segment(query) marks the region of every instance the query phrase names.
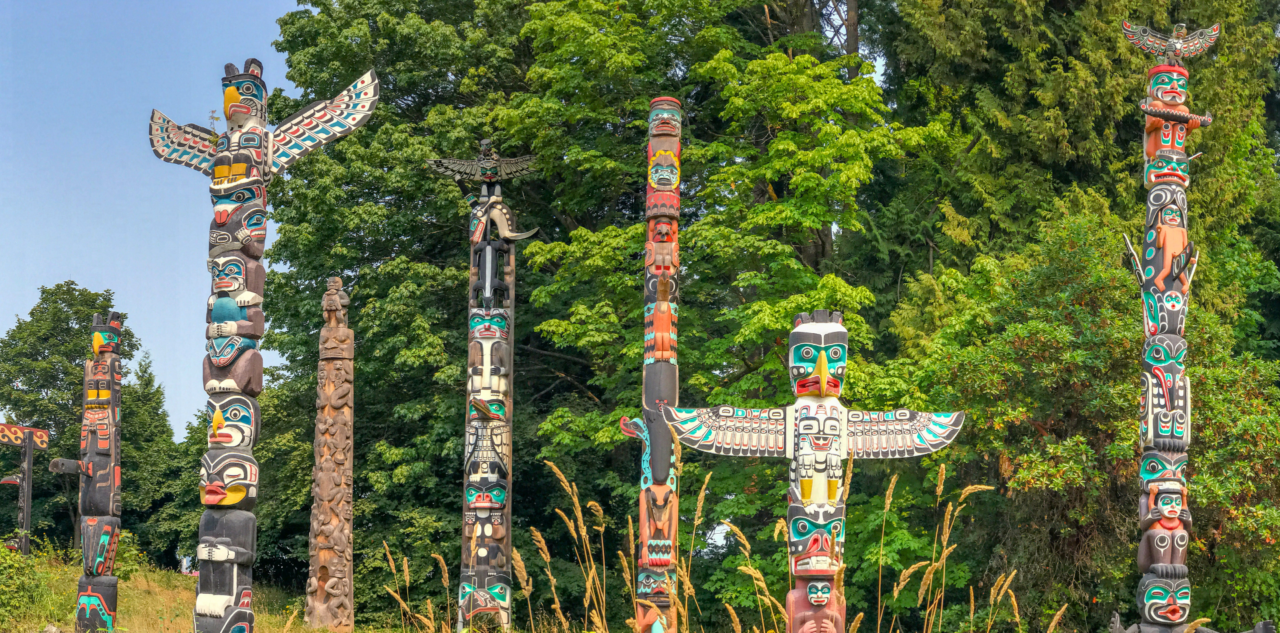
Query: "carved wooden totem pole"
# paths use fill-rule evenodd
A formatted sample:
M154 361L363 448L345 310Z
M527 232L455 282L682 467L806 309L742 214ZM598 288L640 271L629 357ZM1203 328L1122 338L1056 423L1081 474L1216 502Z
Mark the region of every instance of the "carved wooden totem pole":
M122 322L118 313L111 312L105 322L95 313L92 338L93 358L86 362L79 459L54 459L49 465L50 472L79 475L79 504L83 573L80 579L76 612L76 632L116 631L118 579L112 575L120 530L121 500L120 480L121 456L120 386L122 377L120 357L116 353Z
M1145 115L1144 182L1147 192L1147 210L1140 256L1126 237L1132 267L1142 293L1143 328L1146 339L1142 359L1139 436L1143 452L1140 464L1139 526L1142 531L1137 563L1142 576L1135 596L1141 622L1127 628L1128 633L1181 633L1187 629L1191 603L1191 588L1186 561L1193 521L1187 505L1187 451L1191 441L1191 395L1184 362L1188 344L1183 337L1192 279L1195 271L1198 251L1188 236L1188 209L1186 191L1190 181L1189 162L1185 146L1188 132L1211 124L1212 117L1192 114L1187 104L1189 74L1182 61L1205 52L1220 37L1220 24L1188 34L1185 25L1178 24L1171 36L1124 22L1125 37L1143 51L1157 56L1159 63L1148 71L1147 96L1138 105ZM1112 633L1126 633L1116 613L1110 627ZM1270 621L1256 624L1254 632L1275 632Z
M787 362L796 403L781 409L748 409L726 406L697 409L661 408L664 421L671 425L682 443L705 452L744 457L785 457L790 460L787 520L790 568L795 583L786 600L789 633L839 633L845 630L845 607L833 579L843 564L844 520L843 459L909 458L931 453L945 447L958 435L965 413L924 413L903 409L885 412L847 410L840 402L848 352L848 334L840 312L819 311L797 314L789 340Z
M488 140L483 140L477 160L441 159L429 161L433 168L456 179L481 181L481 197L466 196L473 208L470 220L470 284L468 294L468 413L465 432L463 545L459 597L458 630L469 628L472 619L483 613L493 613L505 631L511 628L511 590L510 549L513 386L512 382L515 287L515 251L513 242L532 236L538 229L516 234L514 213L502 200L500 181L532 172L532 156L510 159L498 157Z
M212 178L210 191L214 214L209 233L208 266L212 279L206 314L207 353L203 373L209 419L208 450L201 460L200 497L206 509L200 522L197 554L200 564L194 620L196 633L253 633L252 566L256 553L256 519L252 511L257 499L259 467L251 452L260 432L261 414L256 398L262 390L262 358L256 348L265 326L261 307L265 270L261 263L266 237L266 189L272 178L315 148L349 134L369 120L378 99L379 84L372 70L362 76L331 101L318 101L286 119L273 131L268 131L265 108L267 92L259 60L249 59L241 70L227 63L222 83L227 131L221 135L197 125L179 125L155 110L148 129L153 152L164 161L184 165Z
M47 450L49 438L48 431L23 426L0 423L0 445L20 447L22 451L21 464L19 473L0 478L0 485L8 484L17 486L19 491L18 506L18 534L12 539L6 541L5 545L8 549L20 551L24 555L30 555L30 543L32 480L32 470L35 450Z
M354 341L353 332L347 326L347 306L349 301L340 278L331 277L321 302L325 323L320 332L320 356L316 405L315 460L312 491L313 503L309 544L310 554L310 573L307 584L306 621L312 627L341 632L352 632L354 607L352 554L353 414L353 375Z
M679 271L680 156L683 111L679 101L670 97L657 97L650 102L646 213L647 237L645 250L644 293L643 419L621 419L621 431L644 442L639 510L639 539L636 553L636 621L641 633L659 633L676 630L676 614L670 602L676 586L675 558L678 529L678 486L674 466L674 447L670 430L661 415L661 406L677 406L679 385L677 358L677 275ZM640 603L647 600L656 609Z

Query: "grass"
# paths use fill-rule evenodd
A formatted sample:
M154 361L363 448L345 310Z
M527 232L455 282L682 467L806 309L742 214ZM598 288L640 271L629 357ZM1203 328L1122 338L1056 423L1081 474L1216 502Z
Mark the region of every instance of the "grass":
M9 611L7 617L0 611L0 630L9 633L38 633L51 623L65 633L74 632L74 611L78 582L81 572L78 552L62 551L46 546L37 549L24 564L23 580L34 585L24 592L22 603ZM117 632L122 633L190 633L192 624L192 608L195 602L195 577L143 565L119 583ZM256 633L302 633L307 630L300 613L301 597L270 587L256 587L254 599ZM363 633L379 633L372 629L357 629Z

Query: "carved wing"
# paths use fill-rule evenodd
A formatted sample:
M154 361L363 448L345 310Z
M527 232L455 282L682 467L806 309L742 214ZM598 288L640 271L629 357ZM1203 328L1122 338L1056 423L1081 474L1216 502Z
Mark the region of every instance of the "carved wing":
M535 157L531 155L515 158L502 158L498 160L498 172L499 180L507 180L534 172L532 165Z
M370 70L350 85L336 97L328 101L317 101L283 121L272 134L272 174L279 174L298 159L324 144L345 136L366 123L372 114L380 94L379 82L374 71Z
M1136 27L1124 20L1122 26L1126 39L1143 51L1155 55L1163 55L1169 52L1170 42L1168 37L1149 28L1140 26Z
M1216 24L1209 28L1198 30L1183 39L1183 48L1181 54L1182 57L1187 58L1193 57L1205 51L1215 43L1221 32L1221 28L1220 24Z
M663 407L664 417L681 443L701 451L725 455L742 456L767 456L784 457L786 453L786 422L784 409L742 409L726 406L698 409L678 409Z
M848 411L847 434L846 442L850 459L876 459L914 457L934 452L948 445L958 434L965 416L964 412L950 413L925 413L904 409L888 412Z
M439 172L458 180L479 180L481 177L481 170L479 161L447 158L428 160L428 164Z
M216 148L213 140L216 135L212 130L193 124L179 125L157 110L153 110L149 124L149 139L154 154L163 161L186 166L196 170L207 176L212 177L212 167Z

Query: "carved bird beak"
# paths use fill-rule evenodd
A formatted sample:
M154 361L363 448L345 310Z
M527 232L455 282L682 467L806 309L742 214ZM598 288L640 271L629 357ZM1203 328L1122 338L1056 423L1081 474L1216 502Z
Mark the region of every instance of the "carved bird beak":
M240 103L240 92L234 87L227 87L224 92L224 115L228 122L230 119L232 106Z
M820 351L815 372L818 379L819 395L825 397L827 395L829 373L826 354L825 351Z

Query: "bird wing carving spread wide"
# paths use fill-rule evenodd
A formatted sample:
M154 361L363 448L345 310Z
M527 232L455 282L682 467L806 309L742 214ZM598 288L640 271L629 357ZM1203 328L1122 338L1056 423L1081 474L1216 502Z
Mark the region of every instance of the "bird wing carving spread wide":
M149 138L152 149L156 156L166 162L187 166L207 176L212 176L213 161L216 150L213 131L194 124L179 125L157 110L153 110L149 124Z
M846 446L852 459L874 459L912 457L934 452L948 445L957 435L964 421L965 413L929 413L900 409L888 412L848 411Z
M531 155L514 158L503 158L498 160L499 175L499 179L505 181L513 178L531 173L534 171L532 164L535 157Z
M1183 50L1180 56L1187 58L1195 56L1205 51L1211 47L1221 33L1221 24L1216 24L1209 28L1198 30L1188 36L1184 39Z
M336 97L328 101L317 101L283 121L272 134L272 174L279 174L300 158L320 146L349 134L367 122L373 112L379 97L379 84L376 74L371 70L352 83Z
M1146 27L1136 26L1124 21L1121 26L1127 40L1145 52L1156 55L1161 55L1168 52L1170 40L1162 34Z
M786 455L786 422L784 409L742 409L725 406L697 409L675 409L664 406L663 411L667 422L681 443L701 451L733 456L770 456L781 457Z
M479 161L448 158L436 159L426 161L429 165L439 172L458 180L479 180L481 176L481 169Z

